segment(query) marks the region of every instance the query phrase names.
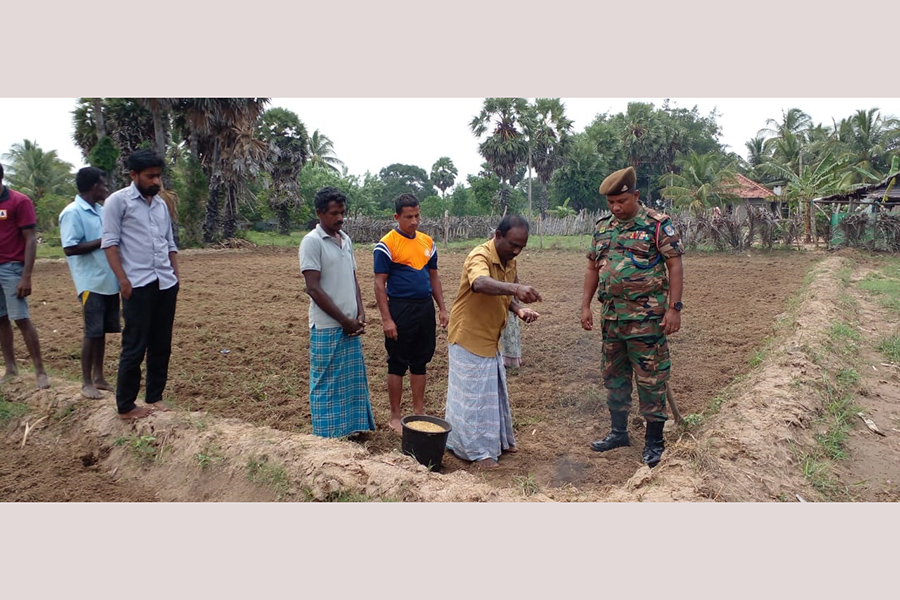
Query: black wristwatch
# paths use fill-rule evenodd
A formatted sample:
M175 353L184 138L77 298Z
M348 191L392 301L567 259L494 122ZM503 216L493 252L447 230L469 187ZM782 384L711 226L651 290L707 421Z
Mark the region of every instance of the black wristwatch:
M683 303L681 301L677 301L672 304L672 308L679 312L682 311L683 307Z

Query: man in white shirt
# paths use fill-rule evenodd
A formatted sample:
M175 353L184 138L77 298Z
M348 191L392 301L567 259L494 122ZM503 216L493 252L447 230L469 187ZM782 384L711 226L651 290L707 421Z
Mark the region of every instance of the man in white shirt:
M159 195L164 160L151 150L138 150L127 160L133 184L110 195L104 205L102 247L121 288L124 326L116 389L117 410L121 419L134 419L148 416L155 410L169 411L161 401L167 378L177 294L179 289L177 247L174 243L172 221L165 203ZM145 407L137 407L135 403L140 386L141 367L146 356Z

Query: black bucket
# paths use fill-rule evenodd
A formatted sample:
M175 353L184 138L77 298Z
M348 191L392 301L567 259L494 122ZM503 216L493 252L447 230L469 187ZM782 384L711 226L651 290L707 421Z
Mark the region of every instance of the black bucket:
M413 456L419 463L434 471L440 470L448 436L452 428L448 422L440 418L421 415L409 415L401 419L402 431L402 443L401 448L403 453ZM437 432L426 432L413 429L406 424L412 421L425 421L442 427L445 431Z

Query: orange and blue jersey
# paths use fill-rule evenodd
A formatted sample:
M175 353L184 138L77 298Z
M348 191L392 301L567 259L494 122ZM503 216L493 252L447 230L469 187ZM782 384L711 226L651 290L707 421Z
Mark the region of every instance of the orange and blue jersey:
M387 295L393 298L423 299L431 297L432 289L429 270L437 270L437 250L431 237L417 230L415 237L409 238L396 228L386 234L374 247L374 272L388 274L386 289Z

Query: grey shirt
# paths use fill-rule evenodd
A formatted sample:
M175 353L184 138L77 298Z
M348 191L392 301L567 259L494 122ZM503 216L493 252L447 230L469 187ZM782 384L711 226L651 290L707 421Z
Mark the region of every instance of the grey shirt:
M355 273L356 266L351 239L346 233L340 230L341 246L318 225L304 237L299 248L300 273L310 270L320 271L320 284L323 290L346 317L355 319L358 314ZM321 329L341 327L341 324L330 316L311 299L309 309L309 327Z
M132 287L142 287L158 279L160 289L168 289L178 283L168 254L178 250L174 242L171 219L166 204L159 195L154 196L148 205L133 182L129 187L114 192L105 200L102 218L102 236L101 249L118 246L122 267Z

